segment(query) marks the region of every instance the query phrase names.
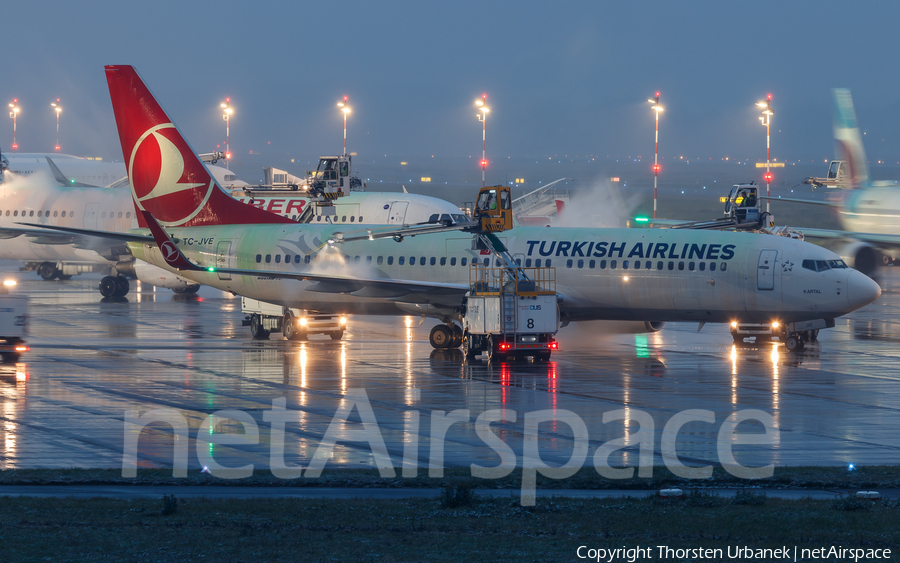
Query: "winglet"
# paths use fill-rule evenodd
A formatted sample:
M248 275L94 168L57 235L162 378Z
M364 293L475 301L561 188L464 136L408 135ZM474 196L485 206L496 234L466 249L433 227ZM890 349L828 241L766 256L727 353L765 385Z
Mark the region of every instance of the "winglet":
M183 270L198 271L203 269L194 264L184 256L169 236L149 211L142 211L143 216L156 242L165 261L169 266L178 270Z

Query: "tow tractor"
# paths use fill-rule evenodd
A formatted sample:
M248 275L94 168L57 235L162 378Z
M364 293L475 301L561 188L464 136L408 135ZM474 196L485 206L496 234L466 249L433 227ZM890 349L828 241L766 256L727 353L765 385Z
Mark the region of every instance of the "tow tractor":
M405 237L448 231L462 231L474 234L472 249L494 257L495 268L482 263L470 266L469 287L463 306L453 313L443 316L443 322L432 329L428 339L434 348L455 348L461 346L469 359L483 353L488 360L531 356L537 361L547 361L558 346L555 336L559 328L558 300L555 268L522 268L496 234L513 228L512 197L508 186L492 186L481 189L473 211L473 220L465 222L437 221L432 223L368 229L334 234L333 243L390 237L399 242Z
M0 356L4 363L17 361L22 353L28 351L25 341L27 334L27 325L28 303L27 297L10 295L8 290L16 284L13 280L6 280L0 288Z

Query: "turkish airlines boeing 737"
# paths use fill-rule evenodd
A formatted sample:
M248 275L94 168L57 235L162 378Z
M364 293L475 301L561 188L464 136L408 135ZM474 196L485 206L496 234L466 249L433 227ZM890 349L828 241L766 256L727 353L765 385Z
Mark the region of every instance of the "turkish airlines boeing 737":
M461 305L469 286L469 267L474 263L489 263L493 259L472 248L472 236L457 232L403 238L399 243L391 239L363 240L334 245L338 226L302 224L244 205L227 196L210 175L134 69L129 66L107 66L106 74L140 228L123 236L134 256L200 283L287 307L314 305L319 310L333 313L430 315L451 323L460 319ZM516 227L501 236L511 253L528 266L555 267L562 320L633 320L784 323L819 321L833 327L833 320L876 300L882 289L864 274L846 267L835 253L805 242L773 235L714 231ZM801 266L809 261L825 261L833 267L818 271Z

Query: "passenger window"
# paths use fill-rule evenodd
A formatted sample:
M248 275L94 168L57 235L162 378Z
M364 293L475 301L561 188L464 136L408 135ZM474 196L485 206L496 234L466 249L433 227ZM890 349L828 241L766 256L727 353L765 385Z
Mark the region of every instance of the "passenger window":
M441 257L440 260L440 264L441 266L445 266L447 262L447 258L445 257Z
M123 217L123 213L122 212L118 212L117 218L121 218Z
M66 212L64 211L62 211L61 216L63 218L67 217L66 216Z
M355 263L359 263L361 260L361 256L358 255L354 257L354 261Z
M727 263L725 262L724 262L721 264L720 271L726 271L727 267Z
M430 260L430 265L432 266L436 265L436 257L431 257ZM423 259L424 261L424 258Z
M360 216L359 218L359 222L363 222L363 216Z
M699 265L699 270L701 271L705 271L706 264L704 263L706 262L700 262Z
M265 258L265 263L267 263L267 264L271 262L271 255L266 255Z
M682 261L678 263L678 269L679 271L683 271L684 269L684 262Z
M525 267L532 267L532 259L528 258L525 261Z
M652 262L648 260L648 261L645 262L645 269L652 269Z
M256 263L261 263L262 261L262 256L261 254L257 254L256 257Z
M610 269L616 269L617 265L617 261L615 260L611 260L610 263Z
M372 263L372 256L367 256L366 259L366 264L369 265Z
M39 210L37 215L38 217L42 217L42 212L43 211Z
M13 214L14 217L17 217L18 215L18 210L15 210Z
M301 260L301 256L299 255L295 255L294 258L294 262L295 264L299 264Z
M450 265L455 267L457 259L456 257L451 257L450 260Z
M571 268L573 264L573 261L570 259L568 259L566 263L566 267L569 268Z
M577 267L580 269L584 267L584 261L583 259L579 259L577 263Z
M350 216L350 222L354 222L355 220L355 216Z
M467 259L468 258L465 257L461 258L460 263L461 266L466 266L467 264Z
M668 270L670 271L674 270L674 262L670 262L672 261L668 262Z
M688 267L689 271L694 271L695 267L695 263L693 262L689 262Z
M404 256L400 256L398 259L398 265L404 265L405 263L405 258Z
M341 221L342 222L346 222L347 220L347 216L342 216Z
M600 269L606 269L607 265L607 261L605 260L601 260L600 263Z
M34 212L33 210L29 212L29 217L33 217L34 216Z
M629 267L629 262L630 261L626 260L624 261L623 262L623 269L628 269Z
M657 268L655 268L659 271L663 270L664 266L664 264L662 261L658 261L657 264Z
M304 264L309 264L311 261L311 256L309 255L305 255L304 260Z
M639 269L641 268L641 262L638 260L637 259L634 263L634 269L638 270Z
M540 268L542 263L542 260L540 259L536 259L535 262L535 267Z
M485 267L489 266L490 262L490 259L488 258L484 258L483 260L483 264Z
M131 218L131 213L129 212L126 213L126 218Z
M709 267L710 271L716 271L716 264L715 262L711 262Z
M501 265L501 263L499 259L500 258L496 259L495 260L495 267L500 267Z
M107 214L105 211L101 213L101 218L104 219L105 219Z
M277 264L281 262L281 255L275 255L275 263Z
M54 211L53 213L53 217L57 217L58 215L58 211ZM9 213L7 210L7 214Z
M551 259L548 258L545 263L545 267L551 267Z
M382 256L378 256L376 260L376 264L378 265L382 265L383 263L383 258Z
M393 263L393 256L389 256L387 259L387 265L392 265Z
M70 211L69 213L69 217L72 218L74 218L75 214L74 211ZM63 216L65 216L65 212L63 212Z
M596 261L594 260L590 260L589 263L589 267L590 269L594 269L596 264Z

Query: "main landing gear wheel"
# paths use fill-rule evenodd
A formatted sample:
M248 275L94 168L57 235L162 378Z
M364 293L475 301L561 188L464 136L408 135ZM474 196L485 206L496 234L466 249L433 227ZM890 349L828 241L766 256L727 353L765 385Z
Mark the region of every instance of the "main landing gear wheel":
M804 346L803 340L796 335L791 335L786 338L784 343L785 347L789 352L793 352L802 350Z
M429 341L432 346L437 349L440 348L449 348L453 339L453 335L451 329L447 325L441 324L437 324L431 331L429 335Z
M250 326L251 334L254 340L265 340L269 338L270 332L262 327L262 318L257 314L252 314Z
M44 262L39 265L37 269L37 273L42 279L46 281L50 281L58 277L60 273L57 269L55 264L48 262Z
M124 297L130 290L130 284L126 278L122 276L118 276L115 278L116 284L116 292L115 297Z

